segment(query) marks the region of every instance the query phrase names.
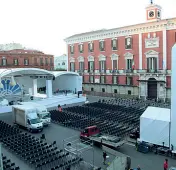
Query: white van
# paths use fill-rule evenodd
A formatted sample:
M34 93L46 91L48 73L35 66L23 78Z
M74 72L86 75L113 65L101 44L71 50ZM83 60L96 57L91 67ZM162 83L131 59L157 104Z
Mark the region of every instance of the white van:
M48 112L46 106L41 105L33 102L19 102L20 105L23 105L32 106L36 108L37 115L41 121L42 121L44 126L50 125L51 121L50 113Z
M13 105L12 108L13 117L14 123L27 129L31 132L38 131L38 132L43 130L43 125L42 121L38 118L36 111L36 110L33 106L19 105Z

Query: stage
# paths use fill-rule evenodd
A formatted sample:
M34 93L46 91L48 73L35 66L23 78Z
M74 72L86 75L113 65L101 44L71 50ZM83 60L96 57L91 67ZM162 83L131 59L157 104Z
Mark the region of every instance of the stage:
M54 95L50 98L46 98L46 95L44 94L36 94L38 95L34 96L34 100L26 100L28 99L27 95L24 101L25 102L34 102L45 106L49 109L50 108L57 107L59 105L63 106L64 105L73 104L75 103L86 102L86 97L81 94L78 99L78 95L76 94L70 94L72 93L65 95L64 94ZM12 106L0 106L0 114L5 113L12 112ZM15 102L16 105L19 102Z

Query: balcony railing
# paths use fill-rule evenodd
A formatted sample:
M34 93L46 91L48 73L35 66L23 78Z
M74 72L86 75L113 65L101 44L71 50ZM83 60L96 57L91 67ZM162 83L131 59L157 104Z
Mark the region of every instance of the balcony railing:
M155 69L156 70L152 69L143 69L141 70L137 70L137 73L142 73L140 74L148 73L152 73L150 74L154 73L157 74L155 73L162 74L166 74L167 72L167 70L163 70L157 69L159 70Z
M93 70L89 70L85 69L86 70L77 70L78 73L91 74L171 74L171 70L153 70L141 69L135 70L137 69L132 70L134 69L123 70L125 69L112 70L108 69L109 70L101 70L97 69Z
M125 73L133 73L134 70L132 69L129 69L125 70Z
M99 70L99 73L106 73L106 70Z
M110 73L119 73L119 70L110 70Z
M78 73L84 73L84 70L77 70Z
M89 73L93 73L95 71L93 70L88 70Z

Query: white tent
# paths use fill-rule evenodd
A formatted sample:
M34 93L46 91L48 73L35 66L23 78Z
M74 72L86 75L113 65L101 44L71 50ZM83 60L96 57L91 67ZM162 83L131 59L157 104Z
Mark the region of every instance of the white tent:
M159 145L163 145L163 141L165 146L169 146L169 133L170 127L169 129L170 123L170 109L155 107L148 107L141 116L140 119L140 141L143 141Z

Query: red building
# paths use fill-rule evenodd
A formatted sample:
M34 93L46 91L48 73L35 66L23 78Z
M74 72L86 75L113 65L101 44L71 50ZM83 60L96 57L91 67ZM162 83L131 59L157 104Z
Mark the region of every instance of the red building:
M54 56L52 55L45 54L42 52L36 50L18 49L13 49L15 50L10 50L0 51L0 68L28 68L26 67L33 68L39 68L49 70L53 70L54 66Z
M155 4L150 4L146 9L146 13L147 19L146 23L134 25L118 28L105 30L101 30L85 33L74 35L65 39L68 46L69 70L79 72L83 77L83 89L88 93L113 96L120 95L136 96L142 98L152 98L164 100L166 99L170 99L171 85L171 49L175 42L176 32L176 18L167 19L161 20L161 7Z

